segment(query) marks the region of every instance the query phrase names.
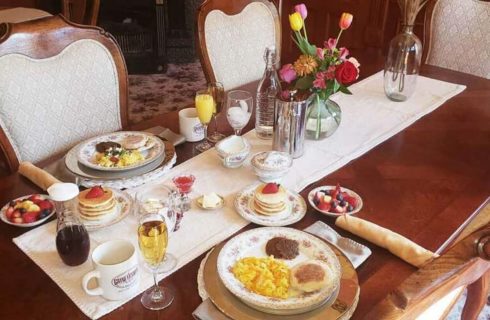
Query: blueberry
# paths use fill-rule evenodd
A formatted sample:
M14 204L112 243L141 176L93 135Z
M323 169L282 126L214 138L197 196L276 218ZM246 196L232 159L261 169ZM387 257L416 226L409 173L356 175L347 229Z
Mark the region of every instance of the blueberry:
M50 213L50 210L48 209L44 209L44 211L43 209L39 215L39 218L43 218L47 217Z
M325 194L325 195L329 195L330 193L330 191L325 189L324 189L319 192L321 192Z
M28 211L24 208L20 208L19 211L21 214L25 213Z
M345 200L341 200L340 202L340 206L344 207L345 205L346 207L347 202Z
M313 203L317 206L318 206L320 202L319 200L315 199L314 198Z
M347 211L350 212L354 210L354 207L353 206L349 204L347 208Z
M331 203L331 207L334 208L338 205L338 201L334 200L332 200Z
M338 193L336 198L338 198L336 199L340 201L344 200L343 195L340 193Z

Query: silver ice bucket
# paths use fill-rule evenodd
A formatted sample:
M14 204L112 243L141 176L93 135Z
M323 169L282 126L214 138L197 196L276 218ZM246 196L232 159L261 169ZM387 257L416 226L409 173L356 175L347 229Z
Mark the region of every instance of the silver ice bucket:
M304 147L306 123L306 111L308 106L311 101L309 99L301 101L286 101L276 98L275 101L274 124L273 145L273 150L287 152L294 158L298 158L302 156L304 152Z

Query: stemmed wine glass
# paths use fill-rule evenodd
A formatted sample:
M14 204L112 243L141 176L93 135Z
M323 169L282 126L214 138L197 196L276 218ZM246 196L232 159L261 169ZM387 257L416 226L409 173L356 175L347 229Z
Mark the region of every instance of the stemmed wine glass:
M172 292L167 288L159 286L157 281L158 267L164 260L165 255L168 243L168 229L164 218L159 212L143 214L139 219L138 236L139 247L143 258L152 271L154 280L154 286L145 291L141 298L141 302L145 308L152 310L159 310L168 307L172 302L174 298Z
M228 92L227 97L227 118L229 123L234 130L235 131L235 135L239 136L242 129L246 126L249 121L252 114L253 108L253 100L252 96L249 92L240 90L236 90Z
M215 105L215 108L213 114L213 119L215 130L212 134L208 136L208 140L215 143L223 139L226 135L221 134L218 129L217 116L221 111L223 106L224 100L224 89L223 85L219 82L212 82L208 84L208 89L210 93L213 97Z
M213 115L215 109L215 105L214 100L212 95L208 89L204 90L200 90L196 92L195 101L196 108L199 120L203 126L204 130L204 141L197 145L196 149L203 152L211 148L212 146L207 140L207 127L210 122Z

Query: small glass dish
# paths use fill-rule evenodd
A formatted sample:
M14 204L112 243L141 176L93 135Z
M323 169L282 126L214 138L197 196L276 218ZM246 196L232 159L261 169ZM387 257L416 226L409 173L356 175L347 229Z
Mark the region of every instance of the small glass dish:
M251 163L255 173L259 178L262 182L269 183L271 182L280 183L283 177L287 174L291 167L293 163L293 159L290 154L286 152L272 151L267 151L265 152L261 152L254 155L251 160Z
M172 180L175 185L181 194L185 194L190 193L195 180L195 176L191 174L185 174L174 177Z
M197 206L201 209L208 210L213 210L218 209L223 207L225 203L225 201L223 197L219 195L217 195L221 200L221 201L217 206L213 207L205 207L203 206L204 194L196 199L196 202Z
M250 143L244 138L240 136L233 135L218 142L215 147L217 152L219 156L222 160L224 166L228 168L236 168L240 167L248 156L250 152Z

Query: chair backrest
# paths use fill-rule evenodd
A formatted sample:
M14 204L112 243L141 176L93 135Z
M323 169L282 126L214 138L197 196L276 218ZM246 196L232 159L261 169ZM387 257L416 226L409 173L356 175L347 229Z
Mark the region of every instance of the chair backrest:
M444 306L448 301L447 297L452 293L479 281L484 281L490 270L490 198L473 214L474 220L464 227L461 234L466 236L444 252L441 256L427 263L405 280L392 293L371 309L364 319L402 320L417 319L421 316L427 319L427 310L442 299L446 299L438 307ZM476 291L472 288L472 298L483 297L482 301L486 301L488 293L486 288L480 288ZM463 319L476 319L482 305L473 311L470 317L468 311ZM475 301L468 299L465 308L466 310L468 304L479 304ZM429 319L435 320L433 313ZM470 287L468 287L468 297L470 294ZM475 230L478 225L482 227Z
M100 6L100 0L62 0L62 13L67 19L71 21L79 24L90 25L96 25L98 17Z
M467 73L490 79L490 2L478 0L431 0L426 10L424 29L424 50L423 61L429 64Z
M274 3L267 0L205 0L199 8L197 14L197 37L201 63L207 80L211 82L217 81L221 82L226 90L234 88L261 78L265 68L264 53L267 46L276 46L277 57L280 57L281 33L279 14Z
M114 39L100 28L75 25L66 20L61 15L17 24L0 24L0 144L12 171L16 171L19 161L38 162L65 151L78 142L96 135L126 128L128 123L127 101L128 97L127 69L121 52Z

